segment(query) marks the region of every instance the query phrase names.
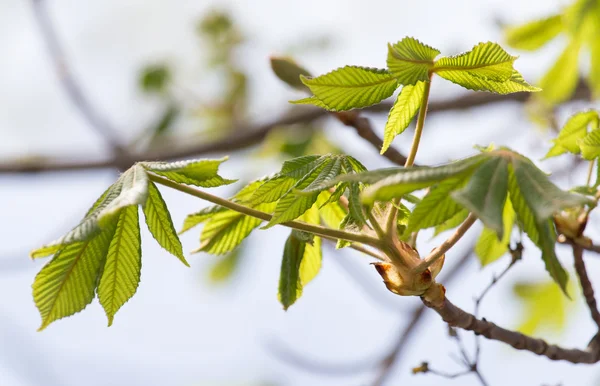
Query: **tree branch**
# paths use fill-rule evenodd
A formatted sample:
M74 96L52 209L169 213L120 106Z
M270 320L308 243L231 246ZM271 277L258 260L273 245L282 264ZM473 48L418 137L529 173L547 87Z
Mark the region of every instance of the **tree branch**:
M442 256L460 240L469 229L475 222L478 218L472 213L470 213L463 223L458 227L452 235L439 246L432 251L420 264L415 267L415 272L420 273L424 271Z
M574 264L576 272L580 282L581 288L590 312L592 320L594 321L600 333L600 313L598 310L597 304L594 293L594 290L588 276L583 257L583 250L580 246L574 245L573 246Z
M538 355L547 357L552 360L562 360L574 363L583 363L592 364L600 361L600 351L593 345L594 339L590 343L587 350L571 349L565 348L555 345L551 345L541 339L528 336L521 333L500 327L495 324L484 319L478 319L473 315L468 313L451 303L447 298L436 304L429 302L426 298L421 298L424 304L439 314L445 322L452 326L458 327L468 331L472 331L489 339L503 342L518 350L522 350L529 351Z
M94 107L88 99L79 84L75 79L66 61L64 52L50 18L47 13L42 0L31 0L35 18L38 25L59 79L64 90L72 103L87 121L91 128L95 130L105 141L112 149L115 157L126 153L125 149L118 138L117 131Z
M33 173L98 169L115 168L124 169L139 161L159 159L165 161L182 158L202 156L210 154L244 149L259 143L268 135L270 131L278 127L300 123L309 123L325 116L330 113L322 109L314 108L306 108L299 112L261 125L250 125L242 126L231 129L235 136L209 143L202 141L180 146L171 146L144 152L131 154L127 161L113 157L99 160L89 160L76 154L60 159L47 159L40 157L5 162L0 165L0 174L15 173ZM477 107L506 102L525 102L531 94L525 93L518 93L502 95L480 92L473 92L454 98L429 103L428 114L450 111L465 110ZM380 150L382 142L372 129L368 131L366 118L362 117L350 125L356 129L358 134ZM579 100L588 98L590 92L585 83L580 82L571 100ZM364 110L370 112L387 112L392 107L390 103L385 102ZM390 148L385 154L391 161L400 165L404 164L402 155L399 156ZM31 0L37 2L42 0Z

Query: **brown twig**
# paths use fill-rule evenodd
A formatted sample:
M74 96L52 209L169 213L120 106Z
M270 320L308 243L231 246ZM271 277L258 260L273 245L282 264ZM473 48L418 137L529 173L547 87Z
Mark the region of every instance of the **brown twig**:
M585 363L590 364L597 363L600 359L598 348L593 345L594 339L590 344L586 350L570 349L550 344L541 339L528 336L521 333L500 327L495 324L484 319L479 319L451 303L447 298L438 303L432 303L423 298L423 303L441 316L444 321L450 325L479 334L491 340L495 340L503 342L518 350L522 350L529 351L538 355L547 357L552 360L562 360L574 363Z
M510 250L511 258L510 262L502 272L498 276L494 275L491 282L488 285L475 300L474 313L475 318L479 316L479 308L482 301L487 294L508 272L522 257L523 247L522 243L518 242L515 248ZM476 335L476 341L475 356L474 363L478 365L481 349L480 339L479 335Z
M122 145L117 134L117 130L98 112L89 100L79 84L74 77L66 61L64 52L50 18L44 7L43 0L32 0L32 3L35 19L41 31L41 35L44 40L61 84L67 95L72 103L87 121L92 129L94 129L111 147L116 158L117 157L126 153L125 149Z
M129 161L124 164L122 160L115 158L96 160L91 160L76 154L60 159L46 159L34 156L30 161L26 159L6 162L0 165L0 174L15 173L50 172L96 169L115 168L123 169L138 161L159 159L166 161L180 158L201 156L210 154L243 149L254 145L260 142L268 135L270 131L278 127L298 123L308 123L328 115L327 111L315 108L307 108L296 114L284 117L263 125L251 125L230 129L237 135L210 143L204 141L178 146L169 145L165 148L130 155ZM450 111L464 110L504 102L523 102L527 100L530 94L526 93L519 93L504 95L480 92L467 94L454 98L429 103L428 114ZM573 96L573 100L587 99L590 92L585 83L581 82ZM381 139L376 140L368 131L361 130L364 126L360 123L358 134L373 144L379 149ZM391 103L383 103L365 110L373 112L389 111ZM392 162L403 160L388 150L385 155L392 157Z
M590 311L591 317L600 332L600 313L598 310L597 304L594 293L594 290L588 276L583 257L583 249L577 245L573 245L574 264L577 275L579 279L583 294Z

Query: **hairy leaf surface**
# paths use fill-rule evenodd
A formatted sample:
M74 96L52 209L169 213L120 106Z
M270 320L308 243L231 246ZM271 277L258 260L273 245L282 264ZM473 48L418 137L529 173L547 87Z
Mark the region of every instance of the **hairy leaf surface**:
M139 284L141 271L141 244L138 211L137 206L128 206L121 211L117 220L117 226L109 246L104 267L98 286L98 298L105 311L108 318L108 326L112 325L116 313L126 301L130 299L136 292Z
M381 151L381 155L388 149L395 137L405 131L416 114L421 104L424 92L425 86L424 82L418 82L414 85L407 85L403 87L396 101L390 111L388 117L384 130L384 142Z
M325 105L327 110L334 111L343 111L355 108L361 108L373 105L391 96L398 86L398 80L386 70L354 66L347 66L333 71L324 75L314 78L301 77L302 82L309 88L317 99ZM306 103L315 104L309 98L291 103Z
M424 44L417 40L411 37L406 37L394 45L388 44L388 52L387 65L389 70L398 80L402 85L413 85L420 81L424 82L429 80L429 71L433 66L435 58L440 54L439 50Z

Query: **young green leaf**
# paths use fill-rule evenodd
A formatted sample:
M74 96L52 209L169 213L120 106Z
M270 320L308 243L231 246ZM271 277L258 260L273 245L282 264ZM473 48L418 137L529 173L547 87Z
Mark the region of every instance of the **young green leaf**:
M429 71L433 66L434 60L440 53L440 51L432 47L426 45L411 37L406 37L394 45L388 44L388 52L387 65L389 70L398 80L400 84L407 85L413 85L420 81L429 81Z
M469 89L473 89L473 78L477 78L495 82L503 82L509 80L514 73L513 64L517 57L509 55L498 43L487 42L476 45L472 50L462 54L450 57L444 57L437 60L432 70L443 78L444 78Z
M114 231L115 225L108 227L94 236L85 241L73 242L60 249L49 263L45 265L37 275L33 284L33 298L42 318L42 323L39 330L45 329L51 322L76 313L84 309L94 299L98 276L104 262Z
M300 279L302 286L306 285L316 277L320 270L322 265L322 241L320 237L314 236L311 242L307 242L305 246L304 254L301 261L299 271ZM312 224L319 224L320 220L319 209L315 205L304 214L300 218L301 221Z
M591 160L600 157L600 129L595 129L597 130L593 130L585 136L586 137L577 141L580 147L583 158L587 160Z
M556 213L563 209L581 206L587 204L591 204L590 199L581 195L566 192L560 189L550 181L547 176L530 161L523 157L515 157L512 161L512 168L519 187L527 204L533 211L537 223L542 223Z
M521 170L519 177L517 177L517 167L514 167L514 161L509 167L509 182L508 186L510 195L510 199L517 215L517 219L521 225L522 228L529 237L542 251L542 260L544 261L546 269L552 278L561 288L566 293L566 287L568 279L568 275L556 257L554 246L555 244L556 234L550 219L541 217L539 208L535 202L540 198L536 190L530 191L531 185L522 186L523 177L527 178L526 174Z
M452 198L475 214L487 227L495 231L499 239L503 239L503 210L507 196L508 182L508 161L503 157L494 157L482 163L473 174L465 188L452 194Z
M291 101L288 103L295 104L313 105L315 106L323 109L330 110L329 106L315 96L311 96L309 97L303 98Z
M247 216L231 210L216 214L207 221L202 231L200 239L200 246L195 252L200 251L215 255L219 255L224 254L233 250L255 229L261 224L262 220ZM267 212L273 211L275 204L271 203L256 205L256 209Z
M339 157L335 157L332 162L328 162L324 168L320 172L317 176L306 188L302 189L302 193L307 193L318 192L324 190L320 186L327 183L337 177L342 171L342 159Z
M173 162L145 162L140 164L147 170L176 182L207 188L220 186L230 184L237 180L233 180L225 179L218 174L218 168L227 158L216 160L210 160L204 159Z
M314 78L301 77L302 82L309 87L316 98L326 106L327 110L334 111L343 111L355 108L361 108L373 105L391 96L398 86L398 81L394 76L385 70L364 67L352 66L347 66L333 71L324 75ZM306 100L296 101L291 103L313 103Z
M463 209L457 213L453 216L441 224L435 227L434 236L436 236L443 232L456 228L464 222L470 213L467 209Z
M515 222L515 212L509 199L507 198L502 215L504 228L502 239L499 239L496 231L485 226L475 246L475 252L479 259L482 267L495 261L508 252L511 235L511 232Z
M320 161L310 172L303 177L278 201L274 211L272 219L265 225L264 229L267 229L277 224L294 220L306 212L316 201L322 188L317 189L312 193L300 195L296 194L296 191L301 190L311 185L315 180L334 160L328 157L319 158Z
M466 81L462 86L475 91L488 91L504 95L519 92L537 92L541 91L541 88L535 87L526 82L518 71L514 70L513 73L509 79L504 81L496 81L481 77L473 76L467 73L463 74Z
M366 224L366 217L365 217L360 199L360 187L359 183L353 182L349 183L348 196L348 204L349 214L355 223L362 225Z
M168 209L158 189L151 181L148 187L148 198L143 206L143 210L148 228L155 239L164 249L176 257L187 266L190 266L183 254L183 249L174 226Z
M579 140L585 137L590 125L594 128L598 128L599 117L598 112L594 110L587 110L589 111L580 112L575 114L569 118L561 130L557 138L553 141L555 145L548 153L545 158L547 158L562 154L568 151L574 154L579 154L581 150L580 149Z
M384 129L384 142L381 151L381 155L388 149L395 137L403 132L407 128L419 109L421 104L425 87L425 82L418 82L414 85L408 85L404 86L392 108L389 113L387 122Z
M370 205L376 201L387 201L397 197L401 197L410 192L430 186L445 179L461 175L468 176L482 162L489 157L485 154L480 154L459 161L444 165L435 167L419 167L386 169L352 175L348 175L340 176L340 180L360 181L366 183L372 183L362 192L362 202Z
M301 240L294 235L294 230L292 234L286 239L280 273L278 297L285 311L302 295L302 283L300 275L300 267L305 254L307 243Z
M548 327L555 331L559 331L563 329L571 309L574 302L568 300L557 286L551 280L537 283L519 283L515 284L513 291L523 304L523 308L524 314L521 322L517 329L521 332L528 335L533 335L543 327Z
M547 102L551 104L557 104L565 101L571 96L577 85L579 68L578 67L578 60L581 44L578 39L573 39L552 67L540 81L539 83L543 91L540 96Z
M597 36L600 36L600 22L596 21L596 31L589 40L590 48L591 63L590 67L589 80L590 85L594 98L598 98L600 95L600 39L597 39Z
M138 211L137 206L128 206L123 209L118 216L116 230L110 242L103 271L98 284L98 294L99 300L105 311L108 318L108 326L112 325L114 316L124 303L134 295L139 284L141 269L141 244Z
M209 270L209 278L211 282L216 283L220 283L230 279L235 272L239 267L242 255L240 246L225 255L216 257L216 260Z
M214 205L205 208L195 213L188 215L184 221L182 229L179 233L179 235L191 229L200 224L205 222L216 214L224 212L228 210L227 208L218 205Z
M561 15L554 15L549 17L532 21L519 26L508 27L505 31L506 40L509 45L517 49L532 51L539 49L562 32L564 28Z
M408 224L406 232L411 233L423 229L439 225L450 219L462 210L462 207L451 198L450 193L463 187L468 180L464 177L458 177L456 178L450 178L441 182L433 187L414 208L408 219Z
M275 75L281 80L290 86L301 91L308 91L308 88L304 85L300 79L300 76L308 76L312 75L308 71L297 64L291 58L279 57L271 57L270 60L271 67Z

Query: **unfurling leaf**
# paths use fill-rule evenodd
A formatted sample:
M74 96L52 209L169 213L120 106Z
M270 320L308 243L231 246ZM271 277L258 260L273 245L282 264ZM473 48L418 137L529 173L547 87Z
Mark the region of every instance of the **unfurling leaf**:
M408 226L406 231L411 233L419 230L439 225L449 220L463 209L460 205L453 200L450 193L464 186L467 181L466 175L465 177L450 178L432 187L430 191L423 198L414 208L408 219Z
M233 183L236 180L231 180L225 179L218 174L218 168L228 158L224 158L219 160L209 160L205 159L173 162L144 162L140 164L147 170L176 182L181 183L208 188L211 187L216 187Z
M481 164L471 177L466 187L462 190L453 193L452 197L458 202L475 214L487 227L495 231L499 239L503 239L503 210L507 196L508 180L508 161L503 157L494 157Z
M143 206L143 210L148 228L155 239L164 249L179 259L184 265L189 266L183 254L183 249L174 226L168 209L157 187L150 181L148 193L148 198Z
M562 32L564 28L561 15L555 15L546 18L532 21L519 26L508 27L505 31L506 40L509 45L517 49L532 51L539 49Z
M398 80L400 84L407 85L413 85L420 81L424 82L429 81L429 71L433 66L434 60L440 53L440 51L432 47L426 45L411 37L406 37L394 45L388 44L388 52L387 65L389 70Z
M111 226L85 241L80 241L69 244L60 249L49 263L45 265L37 275L33 284L33 298L42 318L42 323L39 330L45 329L51 322L76 313L82 310L93 300L99 275L107 253L115 227Z
M364 67L352 66L347 66L333 71L327 74L313 78L301 77L302 82L308 87L317 99L325 105L328 110L333 111L343 111L355 108L361 108L373 105L391 96L398 86L398 81L394 76L385 70ZM291 103L306 103L315 104L310 98Z
M394 168L378 170L352 175L348 175L340 176L340 180L352 180L372 184L363 191L362 198L363 203L370 204L376 201L387 201L397 197L401 197L407 193L430 186L445 179L462 175L468 175L483 161L487 158L486 155L476 155L459 161L444 165L435 167L426 167Z
M271 67L276 76L281 80L293 88L303 91L308 91L308 87L304 85L300 79L300 76L308 76L312 75L308 71L297 64L291 58L277 57L271 57L270 60Z
M507 53L501 46L496 43L489 42L476 45L472 50L462 54L451 57L444 57L439 59L435 64L433 70L435 73L444 78L469 89L495 91L489 88L484 82L493 82L502 83L508 81L513 75L514 71L513 64L516 58Z
M555 145L548 153L545 158L556 156L568 152L575 154L579 154L581 151L579 141L587 135L589 126L591 126L592 130L597 129L599 122L599 115L597 111L593 110L581 112L575 114L569 118L561 130L557 138L553 141Z
M418 82L414 85L407 85L403 87L396 101L390 111L387 122L384 129L384 142L381 151L381 155L388 149L395 137L403 132L407 128L419 109L421 105L425 87L425 82Z
M596 158L600 157L600 129L595 129L597 130L593 130L585 136L586 137L577 141L580 147L583 158L587 160L592 160Z
M141 244L138 213L138 206L128 206L121 211L118 217L116 228L109 247L104 268L99 281L97 290L100 303L103 307L108 318L108 326L112 325L115 314L122 306L127 301L134 295L139 285L141 270Z

